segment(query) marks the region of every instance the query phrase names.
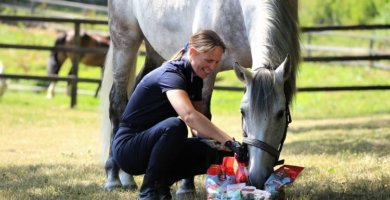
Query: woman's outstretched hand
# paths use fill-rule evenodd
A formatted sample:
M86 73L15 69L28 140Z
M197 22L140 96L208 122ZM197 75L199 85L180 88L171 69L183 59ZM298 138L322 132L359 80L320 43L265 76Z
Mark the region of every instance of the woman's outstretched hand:
M228 140L230 141L225 142L225 146L232 150L235 154L235 158L240 162L248 162L249 159L247 147L244 145L243 145L237 141L233 138L233 140Z

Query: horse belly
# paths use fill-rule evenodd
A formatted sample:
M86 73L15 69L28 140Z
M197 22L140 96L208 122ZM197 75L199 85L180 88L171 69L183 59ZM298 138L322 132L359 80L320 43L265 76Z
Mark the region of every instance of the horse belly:
M137 1L136 10L141 12L136 12L137 20L144 35L146 40L151 44L155 51L165 59L169 59L173 55L187 42L192 32L192 23L196 1L191 0L187 1L178 0L174 1L147 1L141 0Z
M211 29L217 32L225 42L228 48L227 55L224 56L223 67L221 70L231 69L234 62L237 61L244 65L249 66L251 62L250 57L250 49L245 26L239 1L213 1L207 0L193 1L195 0L185 1L180 0L174 1L142 1L138 1L136 10L143 12L137 12L137 19L145 38L151 45L164 59L168 59L188 42L190 35L195 32L202 29Z
M97 54L85 54L80 60L80 62L84 64L89 66L93 66L102 67L104 65L105 59L105 55Z

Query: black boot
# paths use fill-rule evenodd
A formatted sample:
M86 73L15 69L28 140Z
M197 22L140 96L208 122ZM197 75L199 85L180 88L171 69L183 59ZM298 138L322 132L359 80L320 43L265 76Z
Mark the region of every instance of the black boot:
M147 179L147 175L145 175L143 182L141 186L139 195L138 200L158 200L158 196L156 188L156 183L155 181L151 181L148 177Z
M152 186L151 187L144 184L141 187L141 189L139 195L139 200L172 200L171 191L170 192L170 187L166 185L160 185L157 183Z
M158 200L159 198L156 192L155 188L144 188L140 190L139 196L138 200Z
M157 190L158 198L160 200L172 200L172 197L170 187L166 185L159 185Z

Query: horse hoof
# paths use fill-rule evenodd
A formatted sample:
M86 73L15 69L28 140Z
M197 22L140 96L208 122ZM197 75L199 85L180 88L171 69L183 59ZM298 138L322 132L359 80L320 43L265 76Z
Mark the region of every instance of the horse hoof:
M179 188L176 192L176 198L174 199L180 200L184 200L195 199L196 193L195 189L187 189Z
M111 191L118 188L121 188L122 186L121 182L118 180L116 181L112 181L106 182L104 186L104 190Z
M137 185L133 184L128 184L130 185L122 185L122 188L125 190L130 190L132 191L135 190L133 191L137 190L138 190L138 189Z
M119 174L119 178L121 182L122 186L122 188L128 190L126 189L133 190L137 190L138 188L133 176L127 173L122 170L120 170Z

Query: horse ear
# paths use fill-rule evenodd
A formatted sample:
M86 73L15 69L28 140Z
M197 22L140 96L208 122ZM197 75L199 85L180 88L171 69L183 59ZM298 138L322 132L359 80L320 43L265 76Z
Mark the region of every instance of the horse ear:
M288 54L285 59L275 71L277 75L278 80L282 80L284 82L289 78L291 71L290 57Z
M244 83L248 83L251 82L252 78L252 73L248 70L242 66L237 62L235 62L233 66L234 68L235 73L238 79Z

